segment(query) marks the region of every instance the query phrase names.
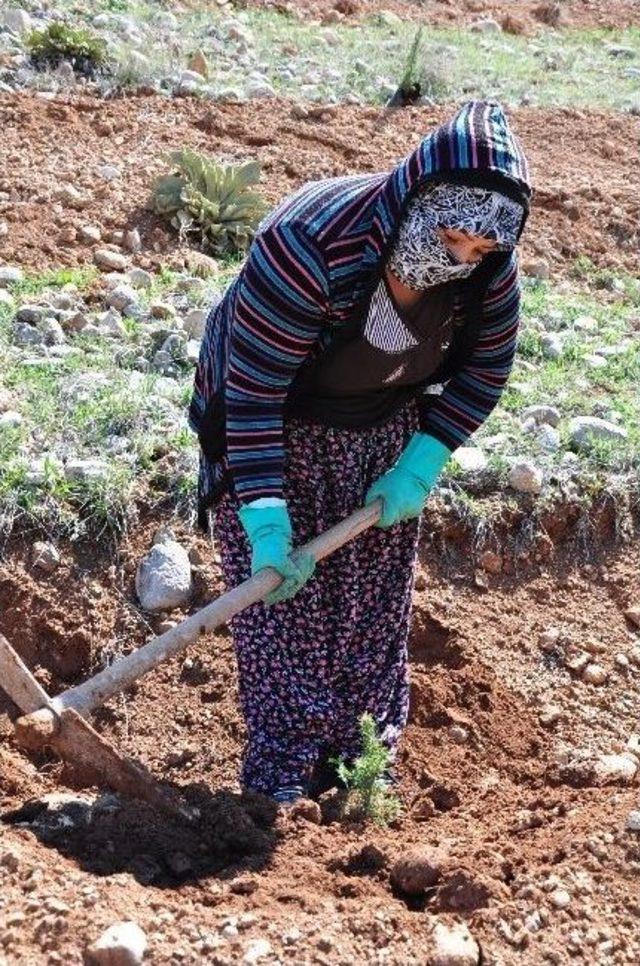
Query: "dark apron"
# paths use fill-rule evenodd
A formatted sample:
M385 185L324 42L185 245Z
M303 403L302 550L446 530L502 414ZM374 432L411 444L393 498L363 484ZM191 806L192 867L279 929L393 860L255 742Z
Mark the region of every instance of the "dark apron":
M346 428L368 427L383 422L427 385L429 378L440 369L453 335L454 327L454 304L457 287L456 283L446 283L429 288L418 303L409 311L399 309L383 276L386 293L410 344L399 350L386 348L379 344L372 344L371 333L376 326L369 313L363 324L361 319L337 332L324 352L302 367L291 388L287 404L287 414L311 416L328 425ZM388 320L382 319L382 330Z

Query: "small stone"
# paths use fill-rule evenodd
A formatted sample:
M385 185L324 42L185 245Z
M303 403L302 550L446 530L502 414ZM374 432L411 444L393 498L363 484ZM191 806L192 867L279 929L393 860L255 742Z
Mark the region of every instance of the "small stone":
M630 756L612 754L603 756L595 763L595 774L602 784L613 782L620 782L624 784L628 784L632 782L635 777L638 767L636 763Z
M171 320L175 318L177 313L173 305L162 302L155 302L150 305L150 312L153 318L164 320Z
M485 469L487 465L487 457L481 448L473 446L467 447L463 446L456 449L452 456L452 460L463 472L476 472Z
M122 921L113 924L91 945L85 951L86 961L93 966L137 966L142 963L147 944L147 939L145 933L134 921Z
M535 437L535 441L539 449L546 453L553 453L559 450L561 443L561 439L558 430L548 425L541 425Z
M136 291L131 287L124 285L118 285L107 294L106 301L107 306L115 308L119 312L125 312L130 306L137 306L138 302L138 296Z
M459 744L466 744L469 739L469 730L458 724L454 724L448 729L449 736L454 743Z
M32 29L33 25L32 19L26 11L19 8L11 8L2 12L2 24L12 33L19 36L27 33Z
M247 946L243 957L242 962L249 964L255 963L272 953L272 946L270 942L262 937L251 941Z
M56 318L48 317L41 322L38 327L43 337L45 344L49 346L57 345L61 345L65 343L66 339L64 332L61 325Z
M585 416L573 418L569 424L570 437L573 444L580 448L588 447L596 440L616 442L627 439L628 435L627 431L614 423L597 417Z
M65 468L65 475L67 479L72 482L79 482L84 483L104 480L108 473L108 467L106 463L99 459L74 459L67 462Z
M501 555L490 550L486 550L479 556L479 564L482 569L491 574L497 574L501 572L503 568L503 559Z
M542 708L539 715L539 719L542 726L546 728L551 728L561 720L563 716L563 709L554 705L549 705Z
M142 242L139 230L135 228L125 231L123 241L124 248L128 251L135 254L141 251L142 247Z
M543 471L531 462L527 460L523 460L515 463L511 469L508 478L508 482L511 487L517 491L536 495L541 492L543 484Z
M541 280L549 280L551 273L549 263L544 259L526 261L524 262L522 268L524 275Z
M121 176L121 169L115 165L107 164L99 167L98 169L98 173L103 180L110 182L119 179Z
M476 20L469 25L469 30L473 32L488 34L496 33L494 34L502 33L502 26L498 21L490 17L489 17Z
M635 647L630 650L628 655L630 663L636 667L640 667L640 647Z
M94 254L93 259L96 266L102 270L106 271L125 272L127 265L126 257L121 253L108 249L98 249Z
M421 572L416 575L414 584L415 590L420 592L426 590L428 583L426 576L424 573Z
M478 944L465 923L448 923L437 921L433 930L433 951L428 954L428 966L476 966L480 961L480 949Z
M185 329L191 338L200 340L204 336L207 317L207 312L201 309L193 309L187 313L184 319L184 323Z
M187 603L191 595L191 566L187 551L175 541L168 539L161 543L155 543L149 552L139 563L136 575L136 591L143 609L150 611L160 611L169 610Z
M624 671L628 670L630 663L629 659L625 653L619 652L614 657L614 661L617 667Z
M204 53L200 48L189 58L188 67L189 70L198 74L203 78L208 79L210 72L208 62Z
M636 627L640 628L640 606L634 606L627 609L624 613L625 618Z
M60 553L54 545L48 542L38 541L33 546L32 562L34 567L41 570L45 573L50 574L54 572L60 564L61 560Z
M27 323L31 325L36 325L42 321L46 316L47 311L46 307L33 304L24 304L18 307L16 315L17 321Z
M558 909L565 909L570 905L572 898L570 893L566 889L557 888L549 896L549 900L554 907Z
M44 341L43 335L34 326L24 323L17 323L14 327L14 340L16 344L25 346L30 345L42 345Z
M87 243L96 243L100 241L102 237L101 229L98 226L87 225L82 227L77 231L81 240Z
M273 86L265 80L266 81L252 81L247 86L247 94L250 98L259 99L266 99L276 97L276 92Z
M591 333L598 331L598 320L591 316L582 315L575 318L572 323L574 330Z
M608 675L606 668L596 663L589 663L583 671L582 677L586 684L601 685L607 681Z
M552 360L559 359L563 353L563 344L561 339L557 334L549 333L541 338L541 346L543 355L547 358Z
M0 430L9 430L19 428L23 423L23 418L21 414L14 410L9 410L0 414Z
M394 888L407 895L415 896L422 895L436 884L441 875L442 854L436 850L427 847L410 849L392 865L390 872L390 882Z
M72 185L65 185L57 192L57 198L62 204L75 210L82 210L88 205L89 201L88 196L80 191Z
M631 810L628 815L626 822L626 826L627 830L634 832L640 832L640 810Z
M11 266L0 266L0 288L5 288L10 285L16 284L22 281L24 277L24 273L20 268Z
M531 418L539 425L547 424L553 427L557 427L560 421L561 417L560 411L555 407L544 405L532 405L525 408L522 414L523 419Z

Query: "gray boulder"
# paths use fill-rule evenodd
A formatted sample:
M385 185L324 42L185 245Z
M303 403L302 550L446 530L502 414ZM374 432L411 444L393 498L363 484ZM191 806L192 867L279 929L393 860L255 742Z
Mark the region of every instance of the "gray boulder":
M559 424L561 416L560 411L554 407L546 405L532 405L525 408L522 415L524 419L532 418L536 424L541 425L546 424L555 427Z
M509 485L514 489L520 492L528 493L537 495L541 492L543 483L543 474L542 470L529 460L522 460L515 463L512 467L509 474L508 481Z
M147 611L162 611L185 605L189 601L192 587L191 566L187 551L168 534L160 539L139 563L136 575L136 590L141 606Z
M574 417L570 422L569 427L570 437L573 444L579 448L588 448L594 441L619 442L627 439L628 433L625 429L609 421L593 416Z

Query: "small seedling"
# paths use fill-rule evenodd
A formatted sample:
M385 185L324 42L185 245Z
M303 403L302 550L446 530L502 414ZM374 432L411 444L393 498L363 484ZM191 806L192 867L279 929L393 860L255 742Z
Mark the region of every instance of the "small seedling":
M385 825L394 820L400 813L401 805L397 797L390 793L385 780L391 761L390 752L377 735L376 723L371 714L365 713L360 720L360 733L362 744L362 754L350 765L343 759L334 759L333 762L340 778L348 790L346 813L352 816L368 818L381 825Z
M105 67L107 62L107 50L105 41L84 28L73 27L63 22L53 22L43 29L31 32L26 43L34 66L40 70L54 69L64 61L70 62L75 72L92 78L100 69Z

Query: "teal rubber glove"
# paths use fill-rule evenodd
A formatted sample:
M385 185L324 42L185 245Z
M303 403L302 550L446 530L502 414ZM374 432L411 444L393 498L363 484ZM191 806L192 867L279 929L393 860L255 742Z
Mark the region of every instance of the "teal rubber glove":
M429 493L452 451L438 440L428 434L417 432L412 437L394 467L383 475L370 488L364 501L367 505L382 497L383 504L382 513L377 526L383 528L420 516Z
M304 553L297 555L295 562L291 557L292 549L292 526L287 508L284 503L279 505L256 506L248 503L239 510L239 518L251 544L252 556L252 575L267 567L272 567L280 573L284 579L281 585L265 597L265 604L273 604L294 596L313 574L315 567L315 561L312 555Z

